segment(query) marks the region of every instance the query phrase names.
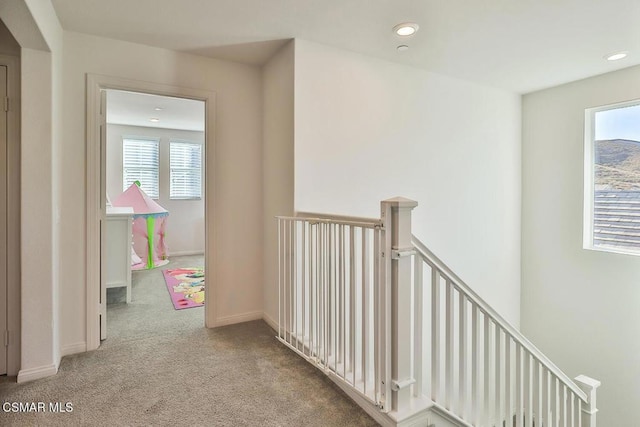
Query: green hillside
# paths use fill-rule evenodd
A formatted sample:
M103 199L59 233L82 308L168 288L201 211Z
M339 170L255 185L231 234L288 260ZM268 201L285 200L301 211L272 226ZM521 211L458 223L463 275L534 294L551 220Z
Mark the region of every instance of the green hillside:
M621 191L640 190L640 142L631 140L617 139L613 140L599 140L595 142L595 190L616 190Z

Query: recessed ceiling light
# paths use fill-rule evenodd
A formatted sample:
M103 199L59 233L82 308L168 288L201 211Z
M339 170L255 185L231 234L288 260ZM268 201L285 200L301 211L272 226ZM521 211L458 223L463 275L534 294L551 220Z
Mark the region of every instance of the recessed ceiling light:
M618 52L606 55L605 56L604 58L609 61L614 61L619 60L625 58L628 54L628 52L624 51L620 51L622 52Z
M161 111L164 109L160 107L157 107L153 109L156 111Z
M404 36L402 37L410 36L414 34L418 31L419 27L418 24L412 23L402 23L393 27L393 31L399 36Z
M397 50L401 52L406 51L409 49L409 46L405 45L399 45L398 47L397 45Z
M149 120L150 122L154 122L155 123L160 121L160 119L158 118L150 118Z

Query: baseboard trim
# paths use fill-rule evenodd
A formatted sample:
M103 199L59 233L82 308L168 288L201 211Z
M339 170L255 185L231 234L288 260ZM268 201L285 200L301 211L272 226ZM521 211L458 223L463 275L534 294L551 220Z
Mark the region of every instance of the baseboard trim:
M385 427L395 427L396 423L386 414L380 411L380 409L349 386L345 384L343 379L332 373L324 373L350 398L378 423Z
M270 316L265 312L264 311L262 319L275 331L278 331L278 323Z
M27 369L21 369L17 376L17 383L22 383L51 376L57 374L57 369L54 363L50 365Z
M263 318L263 311L255 311L241 314L222 317L217 318L215 322L215 327L223 326L255 320L259 320Z
M204 251L202 250L197 250L195 251L185 251L173 252L169 253L168 257L176 256L180 256L199 255L204 255Z
M61 350L61 356L63 357L69 355L86 352L87 351L87 347L86 342L82 341L84 342L79 342L72 344L67 345L62 347Z

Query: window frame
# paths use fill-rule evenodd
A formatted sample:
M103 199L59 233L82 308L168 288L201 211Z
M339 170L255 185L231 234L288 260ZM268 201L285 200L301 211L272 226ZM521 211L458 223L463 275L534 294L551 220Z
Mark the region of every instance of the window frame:
M596 114L600 112L631 107L636 106L640 106L640 99L635 99L626 101L595 107L585 109L584 130L584 184L583 215L583 249L604 252L636 256L640 256L640 248L636 251L629 248L617 248L602 246L595 246L594 241L595 177L595 156Z
M157 195L154 196L143 189L148 196L154 200L160 200L160 171L161 167L160 148L160 139L155 137L146 137L140 136L122 135L122 162L121 160L122 167L122 182L123 192L132 184L126 185L126 170L129 169L150 170L154 170L154 168L127 168L125 164L125 145L127 141L141 141L154 143L156 149L158 162L155 169L157 172L157 179L156 183Z
M169 139L169 200L182 201L193 201L202 200L204 192L203 185L204 181L203 172L203 156L204 144L201 142L179 139ZM174 144L179 145L190 145L199 147L199 151L200 162L198 168L174 168L177 170L198 170L200 178L199 196L189 197L173 197L173 173L174 169L172 165L172 148Z

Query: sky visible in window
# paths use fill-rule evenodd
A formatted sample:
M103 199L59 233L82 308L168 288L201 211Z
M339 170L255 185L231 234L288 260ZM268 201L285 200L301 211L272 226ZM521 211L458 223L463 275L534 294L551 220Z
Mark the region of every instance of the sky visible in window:
M604 111L596 112L595 117L595 139L598 140L624 139L638 141L640 141L640 104L622 108L617 108Z

